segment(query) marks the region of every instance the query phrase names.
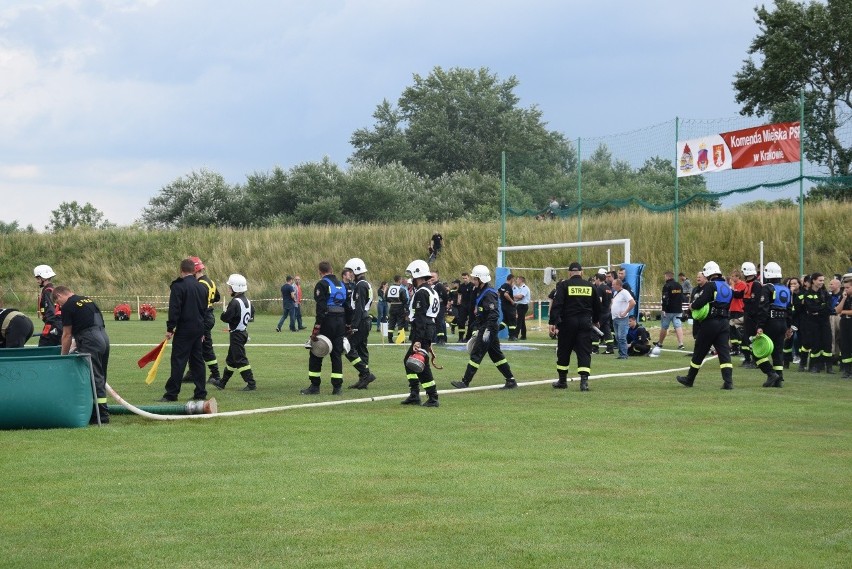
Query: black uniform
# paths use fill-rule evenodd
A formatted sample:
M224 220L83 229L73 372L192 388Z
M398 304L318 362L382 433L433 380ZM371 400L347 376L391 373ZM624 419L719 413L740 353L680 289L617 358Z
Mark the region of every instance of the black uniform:
M457 305L458 311L457 321L458 325L459 342L469 340L472 335L474 315L472 309L475 298L474 293L475 287L472 282L468 282L459 284Z
M806 292L803 303L804 313L801 320L805 322L805 335L808 339L801 338L803 345L807 340L810 350L809 356L810 366L810 372L831 371L831 359L833 350L830 323L830 316L831 312L829 294L824 287L817 290L810 290Z
M228 324L229 332L229 349L227 354L225 371L220 380L210 379L210 383L223 389L235 372L239 373L246 384L243 391L252 391L256 389L256 383L251 366L247 357L245 346L248 340L247 325L251 321L252 305L244 292L234 294L226 309L220 316L220 320Z
M509 340L517 340L517 316L516 309L513 297L513 290L511 282L504 282L497 291L499 297L504 323L508 329Z
M34 324L26 315L14 308L0 308L0 348L16 348L23 347L32 336L34 332Z
M403 365L414 352L414 343L419 341L421 349L429 352L435 332L435 318L438 314L440 300L436 292L427 284L423 284L413 293L409 308L409 318L411 326L410 345L403 359ZM419 390L422 386L428 395L427 405L437 406L438 400L437 388L432 374L430 358L426 357L424 371L417 373L413 372L406 367L406 375L410 389L410 396L401 404L420 404Z
M105 323L101 312L97 305L90 298L76 294L69 297L64 304L62 312L62 318L63 326L69 326L78 352L90 355L97 399L96 403L102 424L109 421L106 391L107 373L110 351L110 342L105 330ZM95 423L97 419L96 411L93 409L90 423Z
M651 351L650 339L650 335L645 327L637 323L637 325L633 328L629 328L627 332L628 354L632 356L642 355L646 355Z
M204 361L210 372L210 379L218 379L220 376L218 364L213 345L212 335L212 331L215 326L214 304L219 302L221 298L220 294L214 282L206 274L198 278L198 282L205 286L207 294L207 308L204 314L204 320L205 330L202 342L202 354Z
M440 345L445 344L447 336L446 331L446 309L449 298L449 294L448 290L444 284L440 282L436 282L432 287L434 291L438 296L440 302L438 314L435 319L436 333L435 338L435 342Z
M711 346L715 347L718 356L721 374L723 381L723 389L733 389L729 339L729 307L733 296L731 288L719 274L706 283L701 289L700 293L691 304L692 313L710 303L710 310L708 316L700 323L700 327L696 327L697 333L694 350L687 376L678 376L676 380L688 388L692 386L703 361Z
M194 275L188 275L174 280L171 284L167 325L167 331L173 333L171 360L171 374L166 383L163 399L176 401L180 392L183 374L188 361L190 374L195 386L193 399L205 399L207 394L202 351L202 344L205 327L204 319L207 308L207 287L197 281Z
M809 327L810 321L805 317L806 312L804 302L805 296L808 294L809 290L802 288L793 296L793 324L797 329L796 335L797 335L799 347L799 371L804 372L808 366L808 357L810 353L811 343L810 331Z
M57 346L61 345L62 331L62 324L61 309L53 302L52 295L55 286L50 281L46 281L42 283L38 301L38 310L39 316L44 324L39 340L38 346Z
M375 375L370 372L369 364L368 338L372 323L372 318L369 313L373 300L373 291L371 285L363 276L359 276L357 282L349 289L348 298L349 309L348 331L352 331L349 337L350 348L349 352L345 354L347 359L356 369L359 373L359 380L349 388L366 389L368 384L375 379Z
M343 345L349 308L346 302L347 297L346 288L334 275L330 274L322 277L314 287L314 296L316 307L316 316L314 332L325 336L332 342L332 348L329 355L331 362L331 375L332 393L336 395L341 393L343 378L342 356L344 349ZM323 359L310 352L309 359L309 370L308 375L311 385L300 392L304 394L315 394L319 392Z
M852 377L852 314L840 314L840 360L843 373L842 379L848 379ZM841 310L845 311L852 310L852 296L847 296L842 306Z
M558 380L553 387L562 388L567 387L567 378L572 350L577 355L577 370L581 380L581 390L587 390L587 380L590 373L593 325L600 321L600 299L593 285L579 275L575 275L557 284L549 317L549 324L558 328L557 365Z
M477 371L484 357L487 353L506 380L504 388L510 389L518 386L509 365L501 349L497 334L499 326L499 316L497 306L497 291L483 284L480 288L475 289L476 299L474 303L476 338L464 375L461 382L451 382L456 387L461 388L468 387Z
M407 316L409 297L407 287L403 284L395 284L388 286L387 301L389 306L388 311L388 327L387 338L389 343L393 343L393 332L397 329L408 331L409 327Z
M782 387L783 377L783 350L785 335L792 325L791 302L791 296L789 288L780 284L780 279L772 279L772 281L761 288L761 295L759 299L756 320L757 327L773 341L773 352L768 356L756 359L755 363L767 377L764 387Z
M593 353L598 353L601 341L605 343L605 354L610 354L614 353L613 346L613 336L612 332L613 326L611 311L612 294L612 290L606 282L595 285L600 302L600 329L604 336L598 337L596 334L593 339Z
M689 295L689 303L690 308L688 309L691 315L691 308L692 304L701 294L706 283L703 285L697 285L691 288ZM692 331L693 339L697 339L700 330L701 322L697 320L693 319L692 327Z
M744 309L742 342L740 348L745 358L744 367L755 367L754 359L751 353L750 338L756 334L757 324L757 314L759 310L759 301L761 294L762 284L753 276L748 276L745 281L746 287L743 298Z

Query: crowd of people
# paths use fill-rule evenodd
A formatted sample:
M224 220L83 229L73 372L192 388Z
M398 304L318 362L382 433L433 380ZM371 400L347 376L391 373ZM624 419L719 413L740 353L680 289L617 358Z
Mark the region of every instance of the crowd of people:
M637 320L636 301L623 269L616 271L598 270L591 279L584 278L581 263L570 263L567 276L550 293L548 332L556 342L556 389L565 389L573 354L582 392L589 391L592 354L617 354L617 360L638 356L658 356L672 327L680 350L684 348L684 321L691 320L694 345L688 373L675 379L686 387L692 387L707 354L717 355L724 390L733 389L733 356L742 355L742 367L760 369L766 376L764 387L783 387L784 371L796 363L800 372L833 374L837 363L844 379L852 378L852 272L827 278L820 272L784 278L779 264L771 261L759 269L750 261L725 276L717 263L709 260L697 274L695 287L683 273L666 272L662 289L659 339L652 343L649 331ZM448 332L467 344L470 359L461 378L450 385L459 389L469 388L486 354L505 378L504 390L518 387L498 336L504 328L511 343L527 339L526 316L531 296L524 277L510 274L497 287L487 266L477 265L446 286L425 260L412 260L404 274L382 283L375 295L363 259L351 258L337 278L329 261L320 262L313 296L317 314L309 338L308 386L300 391L306 396L320 393L323 359L330 359L332 395L342 394L344 356L359 374L351 389L366 389L376 378L370 367L368 340L373 325L372 304L377 300L377 329L386 334L388 342L410 343L402 360L411 393L403 405L440 406L432 368L436 361L433 346L447 343ZM228 325L229 346L224 373L220 374L211 335L215 322L213 306L222 298L198 256L181 260L178 277L171 283L165 341L172 341L171 370L161 401L177 401L182 382L194 384L193 400L207 398L207 385L224 390L234 374L240 374L246 392L258 389L245 349L253 313L246 277L234 273L226 280L231 298L220 319ZM109 342L102 313L94 301L52 281L56 274L49 265L38 265L33 272L39 286L38 315L43 323L38 346L59 346L62 354L75 351L91 354L96 396L91 421L109 422L105 388L109 356ZM36 331L30 318L14 308L0 308L0 348L22 347ZM279 333L288 318L291 331L302 330L300 277L287 276L281 289L284 312L275 330Z

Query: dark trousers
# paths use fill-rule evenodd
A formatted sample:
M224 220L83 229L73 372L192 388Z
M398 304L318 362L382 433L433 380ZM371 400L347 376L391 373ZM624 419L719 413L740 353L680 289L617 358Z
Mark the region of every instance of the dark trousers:
M57 321L44 323L44 327L40 336L38 344L39 347L46 346L61 346L62 328L61 320Z
M688 374L689 380L694 380L704 359L709 352L711 346L715 347L718 357L721 375L725 384L732 384L732 368L729 343L730 337L730 321L726 318L708 318L702 322L696 340Z
M371 316L367 315L362 320L360 324L354 323L357 328L349 339L350 347L350 351L345 354L346 358L358 371L360 376L369 373L369 353L367 345L372 322Z
M204 325L205 327L202 342L202 355L205 365L210 366L216 366L218 363L213 346L212 331L215 326L215 315L213 314L213 310L207 310L204 315Z
M502 351L496 330L491 331L488 343L482 341L485 330L483 329L478 331L477 338L464 374L462 381L467 384L469 384L479 368L481 362L487 354L506 380L511 379L513 376L509 365Z
M342 362L343 348L343 339L345 335L345 327L343 313L339 314L330 314L325 317L320 328L320 334L327 336L332 343L332 349L329 355L331 363L331 382L333 387L339 387L343 382L343 366ZM320 386L321 382L321 374L323 362L323 358L318 357L310 353L309 358L309 379L312 385Z
M103 327L98 326L88 328L79 333L73 333L78 352L90 355L97 397L96 403L103 404L107 403L106 394L107 370L110 353L110 344L109 339Z
M527 335L526 322L526 316L528 309L528 304L516 304L517 316L517 324L516 333L515 337L519 337L521 339L526 339Z
M388 323L388 340L393 341L392 337L393 333L396 328L401 329L408 330L408 323L406 319L406 309L402 304L396 303L389 304Z
M591 323L589 317L583 318L574 317L560 323L559 328L557 348L557 370L558 378L564 381L567 377L570 363L571 353L575 353L577 357L577 368L578 374L587 378L590 374L592 346L592 336Z
M755 317L746 313L743 318L743 328L741 340L741 350L746 358L748 360L753 358L751 352L751 342L750 338L756 334L757 326Z
M458 329L458 333L459 341L463 341L470 338L472 335L473 321L469 305L465 304L460 304L457 308L457 313L456 322Z
M24 315L19 315L12 318L7 328L1 347L8 348L16 348L23 347L32 336L34 332L34 326L32 321Z
M755 363L765 374L769 375L772 371L779 372L783 372L784 346L784 338L787 330L786 323L786 319L774 318L768 320L762 331L772 340L774 346L773 351L770 355L756 360Z
M194 399L205 399L207 395L206 389L205 366L202 354L203 331L177 333L173 336L171 359L171 374L165 385L165 398L176 400L181 390L181 381L188 362L189 372L195 386Z
M235 372L240 374L244 381L250 386L255 385L253 374L246 352L245 347L248 340L248 336L246 331L235 330L230 332L229 337L229 347L226 359L226 367L221 381L224 385Z
M514 305L502 306L503 316L503 321L508 329L509 339L517 338L517 313Z

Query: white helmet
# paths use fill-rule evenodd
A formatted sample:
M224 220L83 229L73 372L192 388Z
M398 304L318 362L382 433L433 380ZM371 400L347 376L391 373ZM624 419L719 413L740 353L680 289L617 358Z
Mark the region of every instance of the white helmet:
M359 258L351 258L345 263L344 268L349 269L357 276L363 274L367 272L367 268L363 260Z
M344 337L342 341L343 347L343 352L344 354L348 354L351 350L351 346L350 342L348 338Z
M780 265L775 262L768 262L764 268L764 278L769 279L782 278L782 273Z
M661 352L661 348L658 346L654 346L650 352L649 355L651 357L659 357Z
M245 277L239 274L231 274L228 279L227 283L235 293L244 292L248 290L247 281Z
M316 341L314 341L309 338L305 344L305 348L310 350L311 354L322 359L332 351L332 342L326 335L317 335Z
M741 271L744 276L753 276L757 274L757 270L753 262L744 262L741 267Z
M415 260L409 264L406 270L406 274L412 278L431 278L430 268L426 262L422 260Z
M471 337L466 344L466 349L468 353L472 353L476 343L478 334L478 331L474 331Z
M44 279L48 279L53 277L57 274L53 270L49 265L39 265L35 267L33 272L35 277L40 277Z
M721 274L721 270L718 264L713 261L708 261L704 266L702 272L705 277L709 277L715 274Z
M486 283L490 282L491 278L490 272L487 266L481 265L477 265L472 268L471 273L470 273L472 277L478 278L482 283Z

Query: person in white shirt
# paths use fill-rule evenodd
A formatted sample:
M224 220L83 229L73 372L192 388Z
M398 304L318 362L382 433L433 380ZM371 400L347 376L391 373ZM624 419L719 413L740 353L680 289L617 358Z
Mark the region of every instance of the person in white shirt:
M513 287L513 294L516 304L517 319L516 330L517 337L521 340L527 340L526 316L529 306L531 294L529 289L525 282L525 277L519 275L515 280L515 284Z
M629 291L623 288L623 284L620 278L613 280L613 296L611 306L611 312L618 350L619 354L617 359L628 359L627 344L626 338L629 325L629 315L636 303Z

